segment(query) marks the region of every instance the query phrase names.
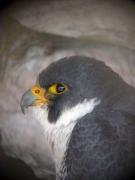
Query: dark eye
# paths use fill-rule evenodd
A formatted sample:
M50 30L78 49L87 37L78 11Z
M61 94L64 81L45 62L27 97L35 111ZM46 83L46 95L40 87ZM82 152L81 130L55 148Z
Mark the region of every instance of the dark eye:
M62 84L58 83L56 86L56 89L57 93L61 93L65 91L66 87Z
M66 84L62 83L56 83L52 84L48 89L48 92L52 94L61 94L67 91L68 90L68 86Z

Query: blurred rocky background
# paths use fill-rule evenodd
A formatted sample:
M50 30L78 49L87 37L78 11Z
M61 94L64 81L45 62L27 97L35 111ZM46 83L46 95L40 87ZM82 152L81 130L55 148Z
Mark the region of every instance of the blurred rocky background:
M30 122L21 112L19 104L23 92L31 86L35 81L36 77L40 71L49 65L50 63L55 61L62 57L66 56L83 54L103 61L122 77L124 80L132 86L135 86L135 2L131 0L26 0L20 1L2 0L0 6L0 175L3 180L9 179L36 180L38 178L54 180L54 169L53 162L46 147L42 134L42 128L35 122Z

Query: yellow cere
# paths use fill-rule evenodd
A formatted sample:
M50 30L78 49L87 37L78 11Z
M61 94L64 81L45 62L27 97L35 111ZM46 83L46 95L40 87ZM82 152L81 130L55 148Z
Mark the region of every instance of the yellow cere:
M33 105L37 106L41 106L48 103L48 99L45 97L45 93L46 93L45 89L37 85L33 86L31 89L32 95L36 97L36 99Z

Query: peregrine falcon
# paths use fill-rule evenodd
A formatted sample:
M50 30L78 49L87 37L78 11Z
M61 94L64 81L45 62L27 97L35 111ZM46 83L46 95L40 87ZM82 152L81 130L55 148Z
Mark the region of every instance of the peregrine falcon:
M22 111L26 114L29 110L42 126L44 131L44 139L48 146L56 168L56 180L121 180L134 179L135 165L135 89L126 83L114 72L107 66L104 63L89 57L79 56L72 56L70 57L66 57L58 61L53 63L40 73L36 81L36 85L24 93L22 97L21 104Z

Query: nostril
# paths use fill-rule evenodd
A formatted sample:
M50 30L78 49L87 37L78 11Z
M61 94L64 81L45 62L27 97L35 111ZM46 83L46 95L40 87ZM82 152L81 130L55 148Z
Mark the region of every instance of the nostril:
M35 91L36 94L39 94L40 92L39 88L38 90L37 88Z

